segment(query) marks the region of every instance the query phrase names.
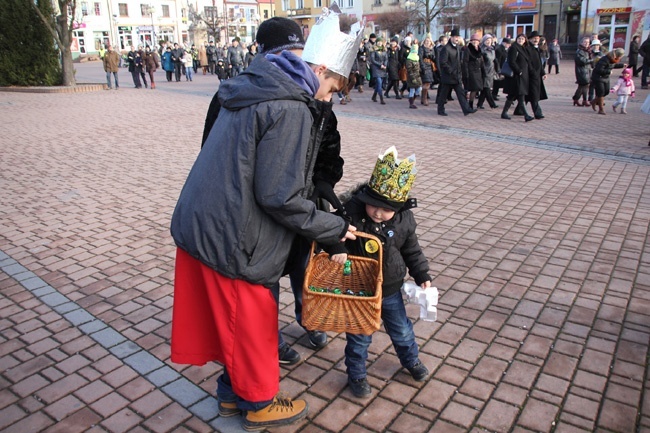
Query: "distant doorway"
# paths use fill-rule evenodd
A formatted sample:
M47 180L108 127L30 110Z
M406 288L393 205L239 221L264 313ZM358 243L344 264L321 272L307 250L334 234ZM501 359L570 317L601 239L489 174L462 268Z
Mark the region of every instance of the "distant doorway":
M549 43L556 38L557 22L557 15L544 15L544 23L543 34L547 41Z
M578 11L575 13L567 13L567 27L565 42L568 43L578 43L580 28L580 12Z

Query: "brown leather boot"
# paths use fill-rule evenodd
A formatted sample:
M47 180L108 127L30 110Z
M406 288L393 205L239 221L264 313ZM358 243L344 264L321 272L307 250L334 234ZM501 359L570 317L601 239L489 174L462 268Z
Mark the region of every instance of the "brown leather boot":
M599 108L598 114L605 115L606 115L606 113L604 109L604 97L595 98L597 99L597 104Z
M302 400L292 400L278 395L274 398L272 403L265 407L257 411L248 411L243 422L243 428L248 431L262 430L273 427L288 425L306 416L308 412L308 406L306 401Z

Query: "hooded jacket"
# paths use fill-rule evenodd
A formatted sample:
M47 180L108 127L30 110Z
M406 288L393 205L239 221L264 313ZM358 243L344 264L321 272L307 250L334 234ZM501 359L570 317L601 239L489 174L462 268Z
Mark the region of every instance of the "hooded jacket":
M417 206L415 199L409 199L391 220L381 223L376 223L366 214L365 205L357 196L368 184L364 184L356 188L350 197L340 197L344 203L344 215L357 230L374 235L381 240L383 251L383 275L382 296L385 298L399 291L404 282L407 270L418 285L431 280L428 262L419 244L416 233L417 224L411 209ZM353 241L346 241L345 246L349 254L377 259L378 253L368 253L364 247L365 239L360 237ZM324 248L328 253L333 254L345 252L337 243L330 248Z
M316 110L316 100L263 56L256 56L249 68L235 79L224 82L218 91L221 111L185 183L172 217L171 232L177 246L224 276L270 287L278 281L282 273L295 233L326 244L337 243L344 235L348 225L342 218L316 209L316 205L307 199L315 161L327 114Z

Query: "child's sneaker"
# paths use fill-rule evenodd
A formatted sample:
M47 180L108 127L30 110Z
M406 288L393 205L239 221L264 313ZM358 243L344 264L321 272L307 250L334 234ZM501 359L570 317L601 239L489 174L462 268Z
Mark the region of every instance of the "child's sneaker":
M409 368L408 369L414 380L419 382L424 381L429 374L429 372L427 368L418 360L415 365Z
M371 389L366 378L358 379L352 379L348 378L348 384L352 394L356 397L362 398L370 394L371 394Z
M293 365L299 362L301 358L300 354L289 346L288 344L284 343L279 349L279 363L287 365Z
M623 114L627 114L627 111L623 109L622 109L620 113Z
M618 112L616 111L617 105L616 104L612 104L614 105L612 107L614 112Z
M236 402L223 402L219 400L218 403L218 407L219 415L224 418L239 415L243 412L237 407Z
M289 398L283 397L278 394L269 405L257 411L248 411L243 422L243 428L248 431L255 431L280 426L288 425L306 416L308 412L308 406L306 400L292 400Z

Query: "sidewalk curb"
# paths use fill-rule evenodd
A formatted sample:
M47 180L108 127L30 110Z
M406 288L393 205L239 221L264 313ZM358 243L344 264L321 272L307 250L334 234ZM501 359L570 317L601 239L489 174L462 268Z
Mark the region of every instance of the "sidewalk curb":
M107 88L107 84L93 83L79 83L74 86L53 86L49 87L45 86L39 87L20 87L16 86L12 87L0 87L0 92L38 93L82 93L103 90Z

